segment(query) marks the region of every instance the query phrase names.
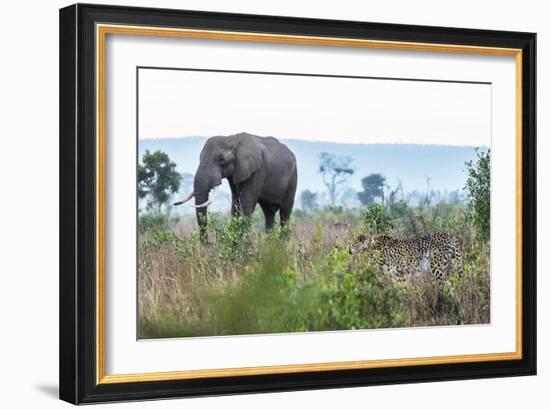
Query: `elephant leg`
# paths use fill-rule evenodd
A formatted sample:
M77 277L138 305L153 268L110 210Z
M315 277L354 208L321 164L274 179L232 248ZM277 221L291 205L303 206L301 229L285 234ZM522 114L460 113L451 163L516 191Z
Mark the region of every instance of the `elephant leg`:
M280 222L282 227L287 225L288 221L289 220L292 208L285 208L281 207L280 212Z
M272 205L267 204L263 202L260 202L260 205L264 214L265 220L265 229L266 231L272 229L274 225L275 219L275 214L277 210L277 207Z
M297 185L297 177L295 173L293 179L293 180L289 186L280 207L280 216L281 226L285 226L287 224L291 214L293 207Z
M245 213L241 204L241 200L238 196L234 196L232 197L231 210L231 215L234 217L245 214Z
M239 195L234 206L236 214L240 215L249 216L254 212L258 199L251 191L244 190L240 192L239 191Z
M249 216L254 212L256 205L259 201L262 186L263 186L265 176L265 172L261 169L254 173L249 179L242 183L232 187L233 197L233 207L235 214Z
M231 211L231 215L234 217L240 214L241 212L240 208L239 201L237 186L230 182L229 183L232 195Z
M240 205L240 202L238 197L234 196L232 199L231 210L231 215L234 217L239 215L243 213L242 209Z
M236 192L232 194L231 214L233 217L241 215L251 215L254 211L255 205L255 201L251 198L249 194L243 193L237 194Z

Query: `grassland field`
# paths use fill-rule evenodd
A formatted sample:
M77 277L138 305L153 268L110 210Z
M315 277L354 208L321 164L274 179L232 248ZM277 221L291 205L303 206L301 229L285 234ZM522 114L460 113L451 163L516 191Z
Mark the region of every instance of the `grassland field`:
M378 207L383 213L384 224L362 209L326 208L306 212L295 210L288 228L276 228L266 234L263 230L263 217L258 210L251 218L233 218L226 214L209 214L208 243L200 242L195 219L192 215L177 217L149 212L141 214L139 220L138 260L138 338L158 338L318 331L476 324L490 323L490 285L489 244L477 236L465 204L441 202L422 206L411 206L403 201ZM454 271L441 286L430 274L414 274L404 283L398 282L382 270L378 252L350 253L349 246L358 234L376 235L383 232L399 239L437 231L443 231L457 236L463 245L464 274Z

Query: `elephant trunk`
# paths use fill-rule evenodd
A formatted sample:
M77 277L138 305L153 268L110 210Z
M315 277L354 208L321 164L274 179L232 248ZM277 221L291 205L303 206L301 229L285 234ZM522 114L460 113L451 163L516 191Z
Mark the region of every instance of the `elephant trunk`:
M194 192L196 212L197 221L199 228L199 232L201 241L206 242L207 236L207 210L209 198L209 194L216 181L212 177L210 173L213 167L201 164L195 176L194 183ZM221 177L219 181L217 184L221 183Z
M201 208L196 208L196 213L197 221L199 228L199 233L200 239L203 243L207 241L207 209L208 208L205 207Z

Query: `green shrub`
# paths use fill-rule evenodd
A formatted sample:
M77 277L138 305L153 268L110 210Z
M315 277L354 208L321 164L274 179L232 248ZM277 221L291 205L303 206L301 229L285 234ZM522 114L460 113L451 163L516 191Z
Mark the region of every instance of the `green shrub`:
M139 233L144 233L152 230L167 229L170 224L170 218L167 214L152 212L146 212L139 215L138 224Z
M376 203L370 205L368 209L361 211L361 218L363 229L366 233L371 234L382 234L387 232L392 226L391 219L383 205Z
M143 237L143 248L153 248L157 249L167 245L179 245L184 243L175 233L169 230L157 228L150 231L145 235Z
M355 261L347 251L335 250L329 256L321 277L321 302L319 306L319 314L323 324L323 329L355 329L395 327L405 325L404 316L400 310L402 293L400 288L393 285L388 279L377 267L372 258L361 257Z
M233 262L237 260L245 260L252 254L253 236L252 225L253 221L252 217L242 216L231 217L226 224L214 218L208 225L208 229L213 232L215 238L216 246L222 260L229 262Z
M477 233L482 241L488 241L490 236L490 150L483 152L476 148L477 162L470 161L466 162L468 176L465 188L468 194L470 210L473 218L473 222Z

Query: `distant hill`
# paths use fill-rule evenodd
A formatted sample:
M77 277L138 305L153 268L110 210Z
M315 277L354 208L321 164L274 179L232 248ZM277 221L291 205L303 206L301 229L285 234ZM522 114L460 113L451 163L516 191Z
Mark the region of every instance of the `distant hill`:
M319 156L321 152L328 152L341 156L350 156L354 159L355 173L350 179L347 188L361 190L361 179L372 173L382 173L386 178L386 183L395 187L399 178L405 191L425 191L428 177L432 189L447 192L463 189L466 176L464 169L464 163L475 158L475 151L473 147L464 147L437 145L391 144L344 144L299 140L281 139L296 155L298 166L298 195L305 189L320 192L325 190L318 168ZM176 162L178 172L194 174L197 168L200 152L207 138L203 137L184 137L180 138L139 139L139 157L147 150L160 150L166 152L172 160ZM219 199L228 202L228 198L223 196Z

